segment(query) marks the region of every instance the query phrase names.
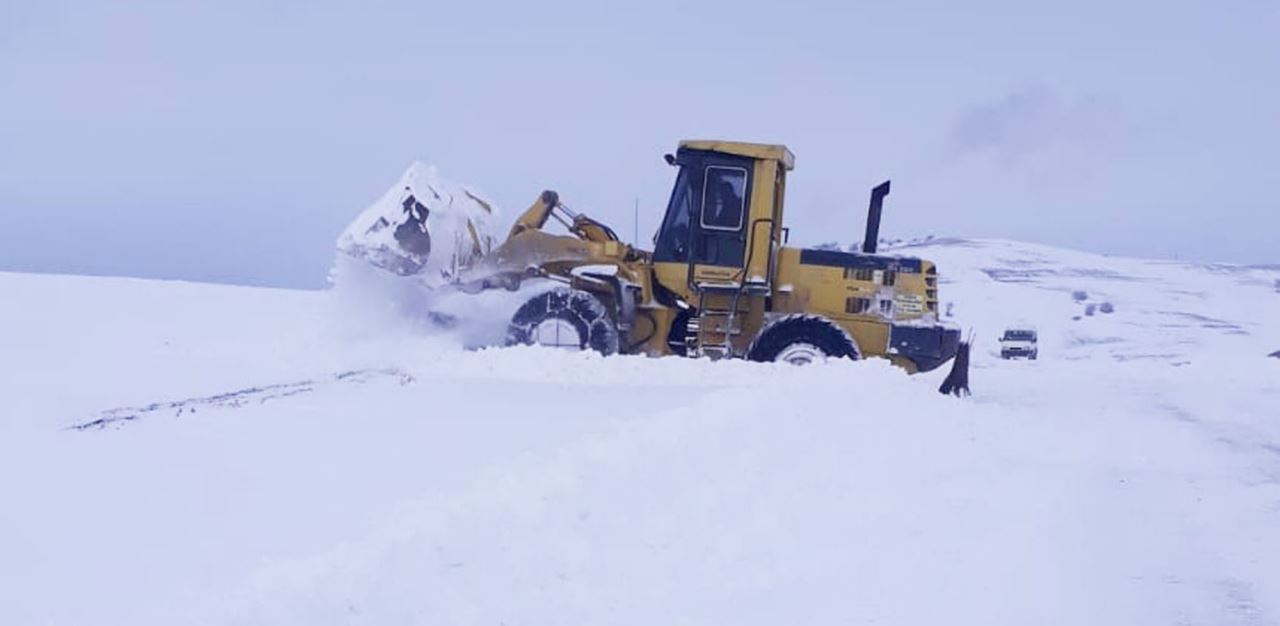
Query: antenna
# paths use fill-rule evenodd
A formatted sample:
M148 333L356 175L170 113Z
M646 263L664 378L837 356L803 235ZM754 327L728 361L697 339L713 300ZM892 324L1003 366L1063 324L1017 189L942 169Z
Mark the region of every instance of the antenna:
M638 196L634 200L633 221L633 246L638 247L638 217L639 213L638 206Z

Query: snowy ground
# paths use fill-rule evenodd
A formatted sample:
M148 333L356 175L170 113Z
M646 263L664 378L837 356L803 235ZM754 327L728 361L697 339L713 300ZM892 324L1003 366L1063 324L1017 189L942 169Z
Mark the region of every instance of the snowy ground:
M120 279L0 274L0 352L6 359L0 386L0 622L15 624L1058 624L1279 624L1280 604L1280 360L1265 355L1280 348L1280 270L1110 258L1011 242L940 240L899 250L938 261L955 317L977 332L972 398L960 402L934 393L942 371L911 378L878 361L800 367L593 355L520 348L465 352L456 338L373 324L333 294ZM1040 361L999 362L995 338L1005 325L1024 320L1041 329ZM1116 312L1084 314L1106 301Z

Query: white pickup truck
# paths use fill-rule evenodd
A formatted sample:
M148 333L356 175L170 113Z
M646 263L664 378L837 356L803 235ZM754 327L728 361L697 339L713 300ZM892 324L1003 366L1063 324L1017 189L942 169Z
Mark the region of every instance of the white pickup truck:
M1001 359L1027 358L1031 360L1036 360L1038 356L1038 336L1035 328L1024 326L1007 328L1000 339L1001 351Z

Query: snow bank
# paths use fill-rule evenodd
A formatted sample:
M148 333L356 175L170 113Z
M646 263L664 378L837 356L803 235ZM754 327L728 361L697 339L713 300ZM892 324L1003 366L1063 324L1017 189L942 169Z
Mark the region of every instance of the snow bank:
M677 361L708 380L725 364L730 384L699 395L685 406L623 420L561 449L529 454L401 502L383 525L331 551L264 566L213 623L255 624L520 623L934 623L940 613L954 623L1220 623L1267 614L1280 582L1260 556L1280 549L1266 502L1280 491L1261 482L1278 466L1259 443L1280 435L1275 425L1256 431L1259 407L1246 408L1230 423L1214 418L1213 400L1195 391L1166 393L1199 383L1233 391L1264 386L1265 375L1234 383L1217 367L1173 369L1160 397L1136 393L1129 376L1146 377L1148 368L1126 365L1117 380L1098 385L1092 374L1059 364L1037 374L1064 386L1056 391L1035 375L988 376L987 385L1020 385L1027 397L958 402L932 394L928 384L877 362L828 364L812 368ZM490 372L497 387L516 379L560 380L588 374L625 404L643 404L651 394L633 393L621 381L675 382L663 362L633 358L605 359L521 349L502 353L509 366ZM1156 401L1207 421L1195 425L1150 407ZM569 412L572 398L546 399ZM1230 452L1214 439L1235 441Z

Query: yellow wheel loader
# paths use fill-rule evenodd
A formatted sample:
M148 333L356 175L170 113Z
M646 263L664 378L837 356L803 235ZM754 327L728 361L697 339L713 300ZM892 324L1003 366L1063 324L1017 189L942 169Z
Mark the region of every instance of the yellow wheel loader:
M819 359L883 357L913 373L932 370L955 359L943 392L967 393L967 345L962 344L959 329L939 319L938 274L934 263L917 258L876 254L881 208L890 186L887 182L873 189L862 253L787 247L784 208L787 173L794 168L794 156L785 146L721 141L684 141L664 159L677 170L675 183L651 252L623 243L610 227L566 207L554 191L544 191L497 245L482 239L468 221L468 253L455 258L448 271L452 285L467 291L497 288L515 289L530 279L551 279L563 285L532 297L515 311L507 337L511 344L538 344L628 354L734 357L801 364ZM569 232L554 235L543 228L554 218Z

